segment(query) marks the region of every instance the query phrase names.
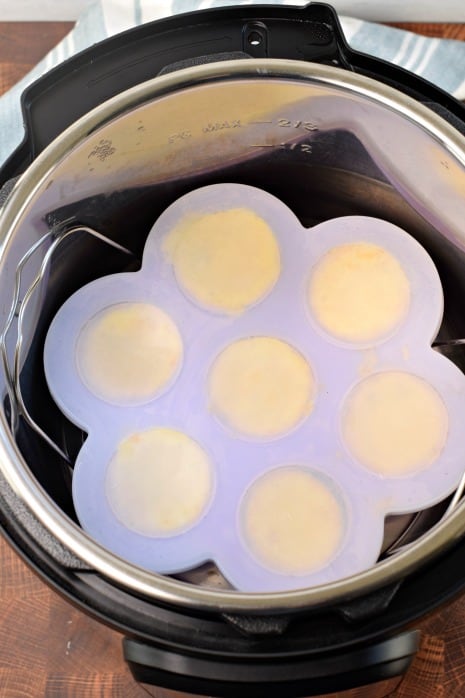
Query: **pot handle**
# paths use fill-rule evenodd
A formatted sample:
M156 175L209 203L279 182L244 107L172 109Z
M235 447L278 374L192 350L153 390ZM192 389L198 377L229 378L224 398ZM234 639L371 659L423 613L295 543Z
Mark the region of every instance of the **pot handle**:
M441 105L465 122L465 108L451 96L411 73L386 62L352 50L345 41L336 13L329 5L311 2L305 7L251 5L219 8L186 13L138 26L98 43L55 67L26 89L21 99L26 138L0 169L0 184L21 173L44 148L80 117L122 91L155 77L166 71L213 61L253 57L295 59L329 64L364 74L398 88L419 100Z
M155 77L164 71L206 62L229 59L259 57L294 59L325 63L356 71L361 55L351 50L345 41L335 11L328 5L310 2L305 8L282 6L247 6L225 7L182 14L139 26L98 43L57 66L27 88L22 95L22 107L25 130L25 140L6 162L0 172L0 184L21 173L34 158L53 140L80 117L122 91ZM381 61L364 56L362 70L367 73L382 72Z
M299 656L280 656L276 652L265 661L260 651L248 653L246 659L218 657L215 653L201 657L194 646L183 651L157 647L132 639L124 638L123 643L124 656L135 679L139 682L174 690L223 698L264 698L292 698L296 696L313 696L336 692L380 682L388 682L406 672L419 645L419 630L407 632L370 645L346 650L338 653L318 654L303 653Z

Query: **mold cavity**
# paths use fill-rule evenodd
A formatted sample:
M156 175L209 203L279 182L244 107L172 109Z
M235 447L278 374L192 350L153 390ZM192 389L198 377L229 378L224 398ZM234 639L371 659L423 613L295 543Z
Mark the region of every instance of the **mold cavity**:
M184 216L165 239L164 250L174 267L176 277L180 286L195 302L204 307L225 313L238 313L265 297L272 289L278 279L280 271L280 256L278 244L271 229L263 219L250 209L234 208L227 210L204 213L194 213Z
M295 427L312 411L315 397L315 382L312 370L305 357L287 343L273 337L253 337L239 340L229 345L217 358L212 367L209 378L209 398L212 411L228 426L246 436L253 437L271 438L283 435Z
M403 476L427 468L440 456L446 441L448 432L448 413L442 398L432 386L420 377L402 371L387 371L371 375L355 386L346 399L342 414L342 431L344 440L351 454L365 467L383 476Z
M341 500L330 481L310 469L299 466L285 466L269 471L254 482L247 492L241 504L240 518L243 537L249 550L263 566L281 574L304 575L322 568L331 562L338 553L344 537L346 513Z
M381 247L367 242L355 242L334 247L321 258L312 272L308 292L308 300L311 311L319 325L334 338L349 342L377 341L384 338L401 324L408 311L410 299L410 286L406 274L395 257Z
M155 428L134 433L120 442L109 464L106 476L106 493L110 506L116 517L124 526L144 535L160 537L181 533L196 524L205 512L211 499L213 488L213 472L211 463L205 451L193 440L182 432L167 428Z
M182 358L182 339L175 324L166 313L156 306L146 303L119 303L106 308L98 313L85 324L78 338L76 349L76 361L80 377L91 392L105 401L122 405L140 404L151 400L163 390L173 379L179 370Z

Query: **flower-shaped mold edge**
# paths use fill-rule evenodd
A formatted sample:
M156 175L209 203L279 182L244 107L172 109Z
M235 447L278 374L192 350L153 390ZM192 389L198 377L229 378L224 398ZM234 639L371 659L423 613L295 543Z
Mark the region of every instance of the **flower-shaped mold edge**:
M174 202L156 221L146 241L142 266L138 272L114 274L97 280L78 290L60 309L49 328L44 351L46 377L52 395L66 416L88 433L73 470L73 498L80 523L86 531L106 548L131 562L158 573L176 573L212 559L238 590L263 592L299 588L332 582L370 567L379 558L386 514L415 511L440 501L455 489L462 473L463 429L459 418L465 406L465 377L457 367L430 347L442 319L443 299L439 276L430 257L414 238L390 222L363 216L341 217L306 229L283 202L264 191L245 185L227 183L198 188ZM164 239L186 215L230 210L236 208L252 210L270 226L279 247L281 274L265 296L239 314L222 314L199 306L180 289L173 266L164 252ZM119 444L131 436L158 427L181 431L201 446L213 468L211 497L195 524L170 536L144 535L124 525L115 515L106 492L107 469ZM429 467L402 477L384 477L367 469L348 451L341 429L341 412L348 395L364 377L386 371L406 372L425 380L441 397L449 417L447 440L439 457ZM253 439L234 432L212 415L207 388L212 363L231 342L252 337L276 337L297 350L309 362L317 385L313 411L287 433L271 438ZM164 311L178 327L183 343L182 367L164 391L142 404L118 406L97 398L81 379L76 361L76 344L84 326L99 312L119 303L149 303ZM341 506L345 532L337 551L327 564L303 573L281 573L261 562L244 539L241 512L246 494L262 475L287 466L298 466L327 484ZM399 261L410 283L410 303L405 317L394 331L377 342L354 344L332 339L313 318L306 298L312 270L324 254L338 245L359 240L381 246Z

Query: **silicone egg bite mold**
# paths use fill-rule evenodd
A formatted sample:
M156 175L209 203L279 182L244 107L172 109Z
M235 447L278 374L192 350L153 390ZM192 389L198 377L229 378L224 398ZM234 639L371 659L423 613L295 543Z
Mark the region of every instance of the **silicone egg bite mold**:
M464 440L461 416L465 408L465 377L456 366L430 348L442 319L443 299L439 276L428 254L409 234L386 221L360 216L337 218L306 229L280 200L259 189L239 184L219 184L198 189L177 200L158 218L147 239L140 271L103 277L80 289L65 302L51 324L45 344L45 372L52 395L69 418L89 434L75 462L72 494L80 523L99 543L131 562L159 573L174 574L212 560L236 589L262 592L297 588L335 581L372 566L381 552L385 515L416 511L440 501L455 489L462 473Z

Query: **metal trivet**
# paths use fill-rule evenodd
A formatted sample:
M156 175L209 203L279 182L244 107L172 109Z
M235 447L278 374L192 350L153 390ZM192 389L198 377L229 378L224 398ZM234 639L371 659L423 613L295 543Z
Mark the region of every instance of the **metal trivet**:
M76 224L66 228L74 220L68 219L56 224L27 250L21 259L16 269L12 301L4 327L0 335L0 349L5 376L7 395L9 402L9 422L12 433L16 437L21 416L32 430L72 468L74 464L73 459L45 432L29 412L22 393L20 378L23 355L23 330L26 314L31 301L40 290L49 268L54 253L65 239L78 233L85 233L133 258L137 257L132 251L97 231L85 225ZM405 519L405 517L388 517L391 533L385 536L382 557L388 557L404 550L425 533L420 522L424 512L417 512L409 516L407 523L396 523L395 519ZM214 565L208 563L198 568L176 576L185 581L203 586L229 588L228 583ZM21 299L21 289L25 267L35 254L48 245L37 273ZM444 520L455 510L465 491L465 471L449 502L442 502L444 508L437 516L435 524ZM465 339L451 339L434 343L433 348L455 362L451 355L458 351L463 361L465 349ZM17 317L12 360L8 357L7 338L14 330L14 321Z

